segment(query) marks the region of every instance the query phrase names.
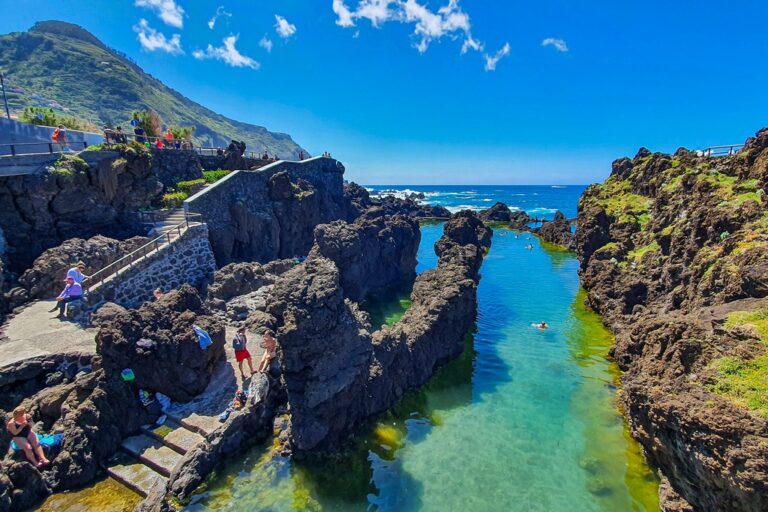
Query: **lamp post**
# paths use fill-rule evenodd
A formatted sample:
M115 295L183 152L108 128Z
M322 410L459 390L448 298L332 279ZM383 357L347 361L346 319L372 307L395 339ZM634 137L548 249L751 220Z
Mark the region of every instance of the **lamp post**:
M0 71L0 89L2 89L6 115L9 120L10 120L10 115L9 111L8 104L5 87L4 85L3 74L1 70Z

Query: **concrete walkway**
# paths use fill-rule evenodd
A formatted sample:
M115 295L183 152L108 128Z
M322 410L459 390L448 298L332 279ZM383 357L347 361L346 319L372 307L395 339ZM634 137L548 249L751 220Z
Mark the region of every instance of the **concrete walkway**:
M58 314L48 312L56 302L52 301L36 301L27 306L18 314L7 320L0 328L0 368L32 357L61 353L78 352L85 354L95 354L96 350L95 337L97 329L93 328L84 329L80 324L70 321L64 321L53 318Z

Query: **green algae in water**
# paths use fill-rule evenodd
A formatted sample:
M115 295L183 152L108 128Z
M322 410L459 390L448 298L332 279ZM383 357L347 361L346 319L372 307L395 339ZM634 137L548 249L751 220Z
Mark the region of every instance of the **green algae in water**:
M56 494L48 498L39 508L38 512L97 512L131 512L137 504L141 501L141 497L118 482L111 478L106 478L88 487L80 490Z
M395 286L366 299L361 305L361 308L370 314L371 324L373 331L378 330L383 325L391 326L398 322L411 305L410 297L413 287L413 281L409 281Z

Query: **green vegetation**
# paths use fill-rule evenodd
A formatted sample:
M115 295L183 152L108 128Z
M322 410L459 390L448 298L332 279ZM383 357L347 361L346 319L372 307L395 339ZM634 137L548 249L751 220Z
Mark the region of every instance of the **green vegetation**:
M725 397L737 405L755 412L763 418L768 418L768 353L747 361L737 357L725 357L718 360L713 365L717 372L716 382L708 387L715 393Z
M768 418L768 352L749 360L731 356L722 358L714 362L713 366L717 373L716 381L710 386L710 390L727 398L737 405L753 411L764 418ZM739 327L751 328L764 344L768 343L768 307L752 311L738 311L730 313L727 318L724 327L729 330Z
M192 194L195 190L206 184L206 180L202 178L193 180L185 181L180 181L176 183L175 190L178 192L183 192L188 196Z
M768 308L751 311L738 311L729 314L724 327L729 330L738 327L748 327L752 328L764 343L768 343Z
M204 171L203 173L204 179L207 183L212 184L218 181L232 172L228 170L218 169L216 170Z
M601 204L608 214L616 219L623 224L630 224L635 223L639 224L641 231L646 226L650 219L650 213L649 211L652 199L630 192L630 182L613 177L610 177L600 189L598 203Z
M19 113L28 106L52 109L59 115L70 116L97 127L122 125L125 130L135 110L155 111L170 127L197 127L194 137L194 143L207 147L226 147L232 139L245 141L249 150L277 153L283 156L296 155L301 149L288 135L268 132L261 127L226 118L186 98L146 73L121 53L108 48L89 32L73 24L55 21L38 22L29 32L0 35L0 66L3 70L10 108Z
M168 208L177 208L182 206L184 202L190 195L184 192L176 191L178 192L168 192L163 195L162 200L163 207Z
M62 125L69 129L83 131L94 131L98 128L91 123L69 116L57 113L51 108L45 108L26 106L20 114L19 119L24 122L36 125L52 127L56 127Z
M633 260L640 264L644 255L650 252L660 252L660 247L655 239L652 242L644 246L635 249L629 252L627 256L628 260Z

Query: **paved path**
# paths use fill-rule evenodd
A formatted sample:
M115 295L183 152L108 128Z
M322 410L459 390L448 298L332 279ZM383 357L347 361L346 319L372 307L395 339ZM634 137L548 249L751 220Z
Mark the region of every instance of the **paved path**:
M97 329L93 328L84 329L80 324L74 322L55 319L56 313L49 313L55 301L35 301L8 320L0 328L0 367L33 357L59 353L80 352L86 354L95 354L96 349L95 338Z

